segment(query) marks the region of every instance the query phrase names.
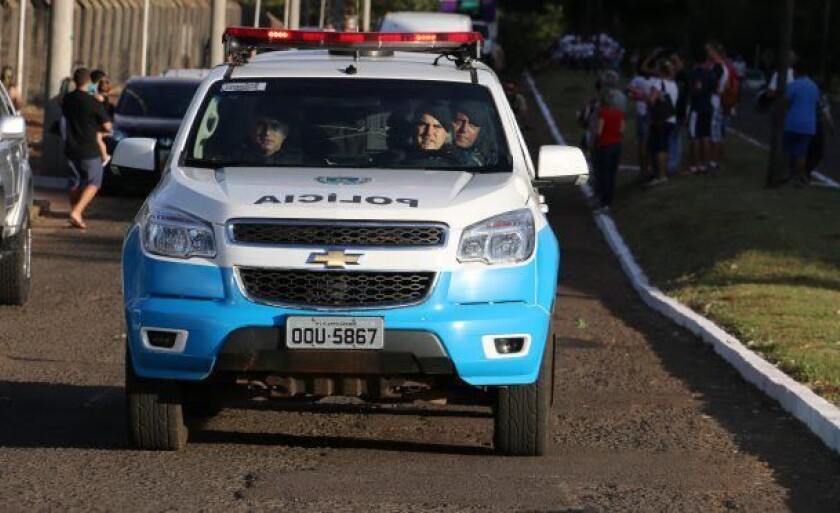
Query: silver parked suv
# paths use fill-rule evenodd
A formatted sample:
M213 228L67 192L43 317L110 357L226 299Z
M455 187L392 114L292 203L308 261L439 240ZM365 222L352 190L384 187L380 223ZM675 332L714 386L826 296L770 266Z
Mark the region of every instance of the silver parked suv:
M20 305L25 303L29 295L31 270L31 233L29 213L33 198L33 185L31 169L29 167L25 119L14 110L6 89L0 83L0 304L9 304Z

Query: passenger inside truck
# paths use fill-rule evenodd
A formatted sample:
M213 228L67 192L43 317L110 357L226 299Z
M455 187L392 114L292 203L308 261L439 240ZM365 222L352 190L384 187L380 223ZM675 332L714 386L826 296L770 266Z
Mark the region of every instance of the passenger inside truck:
M200 167L275 167L416 168L480 172L511 172L511 157L498 113L488 90L480 85L398 80L350 80L338 85L335 80L303 79L267 79L257 82L227 81L216 84L198 114L200 121L189 138L186 165ZM276 124L283 137L284 158L267 158L254 138L254 119L262 119L262 127ZM433 106L435 123L445 133L436 135L434 144L422 143L420 120L428 117L429 106ZM271 130L264 131L263 136L272 134Z

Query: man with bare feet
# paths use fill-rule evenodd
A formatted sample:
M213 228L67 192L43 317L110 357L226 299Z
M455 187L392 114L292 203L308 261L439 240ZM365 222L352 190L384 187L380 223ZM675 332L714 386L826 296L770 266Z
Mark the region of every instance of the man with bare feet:
M65 155L67 159L70 201L72 209L69 215L69 221L72 226L81 229L86 228L83 217L84 211L93 199L102 185L103 173L103 164L97 141L97 133L111 131L111 123L101 103L86 91L92 80L90 72L87 68L79 68L72 74L76 89L66 95L62 103L62 109L65 125Z

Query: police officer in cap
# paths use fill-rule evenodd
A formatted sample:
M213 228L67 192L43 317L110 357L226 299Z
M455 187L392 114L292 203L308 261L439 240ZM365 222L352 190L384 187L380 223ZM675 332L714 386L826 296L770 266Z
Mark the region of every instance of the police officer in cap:
M452 110L453 114L452 128L454 145L457 153L464 164L471 167L481 167L495 165L498 161L498 154L487 140L487 132L483 129L489 125L485 107L478 101L463 101L456 104Z

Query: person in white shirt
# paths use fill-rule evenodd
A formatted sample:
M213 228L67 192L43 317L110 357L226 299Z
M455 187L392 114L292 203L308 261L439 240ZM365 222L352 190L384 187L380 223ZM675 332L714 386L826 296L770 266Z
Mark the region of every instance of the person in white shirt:
M648 110L648 104L651 92L652 78L648 72L650 57L638 66L636 75L631 81L626 88L627 97L635 101L636 121L636 139L638 150L640 168L643 176L648 176L651 162L648 147L648 143L650 128L650 122Z
M676 109L679 99L679 89L674 79L674 67L670 60L662 60L659 66L659 77L651 80L651 91L648 104L650 109L650 122L649 151L652 156L656 175L648 184L652 186L667 182L667 167L671 135L677 125L677 114Z

